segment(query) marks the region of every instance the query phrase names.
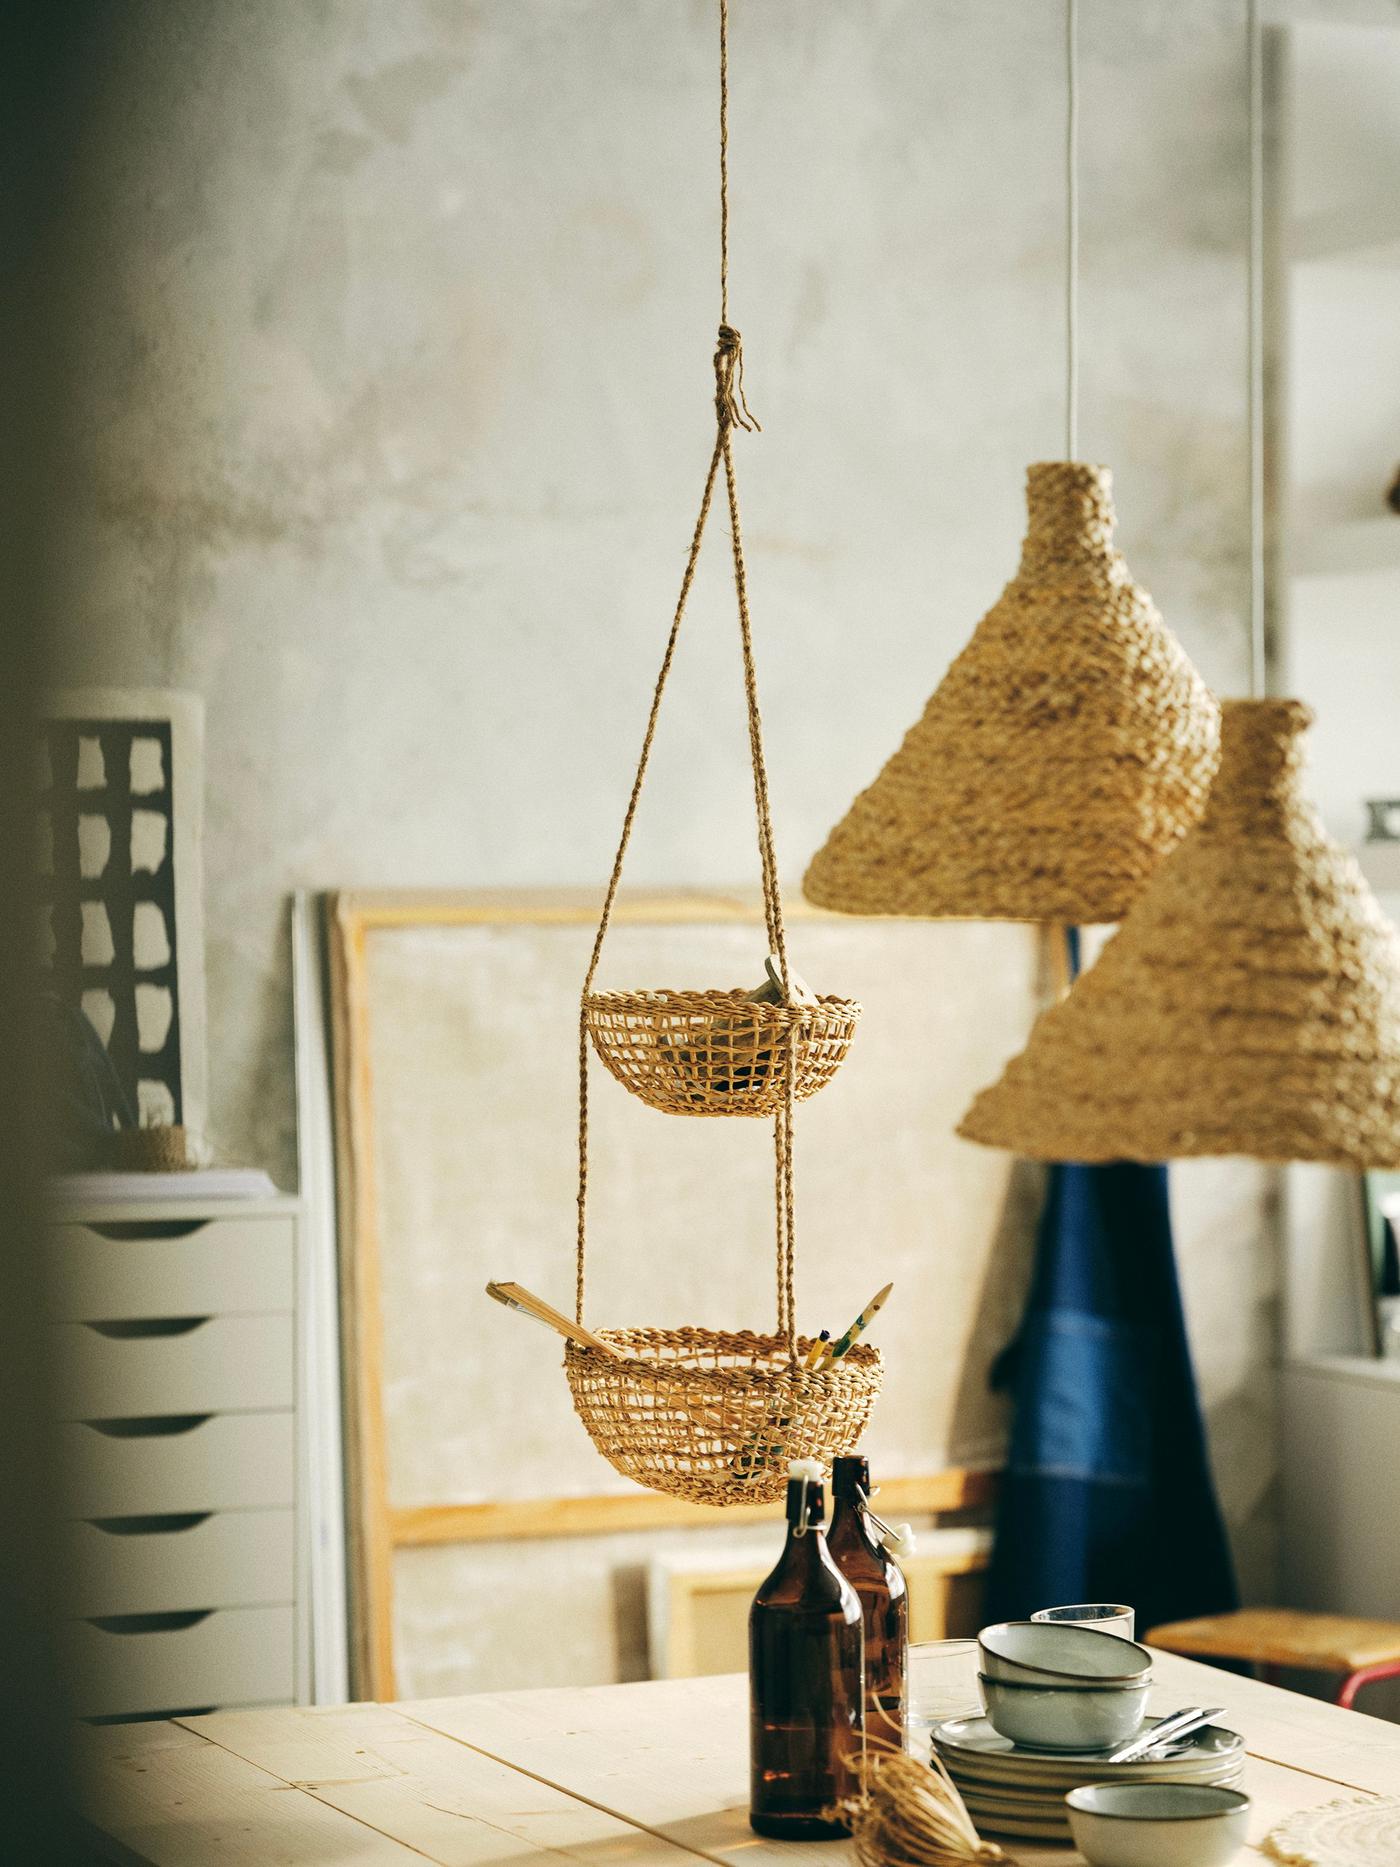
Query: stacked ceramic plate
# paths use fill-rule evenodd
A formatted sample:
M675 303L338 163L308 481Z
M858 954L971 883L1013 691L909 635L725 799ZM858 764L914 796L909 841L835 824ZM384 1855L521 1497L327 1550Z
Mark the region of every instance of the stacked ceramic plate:
M1243 1772L1244 1746L1241 1736L1220 1726L1206 1726L1171 1745L1167 1756L1120 1764L1107 1763L1102 1752L1075 1753L1034 1751L1020 1747L996 1732L985 1717L959 1717L942 1722L933 1729L934 1748L952 1776L979 1831L1029 1839L1070 1840L1065 1794L1089 1783L1164 1782L1236 1786ZM1145 1736L1154 1720L1147 1720L1142 1729Z

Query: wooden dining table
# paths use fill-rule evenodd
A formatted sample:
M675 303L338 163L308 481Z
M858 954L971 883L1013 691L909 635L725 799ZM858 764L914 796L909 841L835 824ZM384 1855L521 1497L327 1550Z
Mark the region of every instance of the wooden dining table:
M84 1731L82 1746L85 1809L100 1858L152 1867L410 1867L514 1867L554 1854L600 1867L684 1867L688 1858L752 1867L798 1855L815 1867L851 1860L850 1842L801 1843L760 1839L748 1827L747 1683L735 1675L583 1688L550 1688L401 1703L235 1711ZM1153 1709L1220 1704L1247 1744L1244 1786L1253 1799L1250 1858L1274 1824L1291 1811L1343 1798L1400 1794L1400 1726L1159 1652ZM1082 1861L1068 1846L1006 1840L1007 1856L1023 1863Z

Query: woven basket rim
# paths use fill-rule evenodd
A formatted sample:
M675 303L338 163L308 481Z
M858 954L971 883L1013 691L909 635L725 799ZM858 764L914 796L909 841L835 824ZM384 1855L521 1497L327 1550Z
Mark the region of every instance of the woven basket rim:
M767 1000L755 999L743 988L645 988L592 991L585 995L584 1004L589 1009L609 1010L637 1006L650 1010L693 1005L702 1009L711 1005L727 1013L739 1007L761 1018L784 1019L796 1014L808 1014L819 1009L859 1016L863 1008L860 1001L833 994L817 994L817 1004L777 1004Z
M686 1328L681 1330L600 1328L594 1331L605 1341L632 1346L640 1338L690 1338L697 1352L716 1352L755 1357L748 1366L694 1367L683 1361L637 1354L604 1359L577 1343L565 1342L565 1362L581 1369L591 1369L611 1375L652 1381L661 1376L670 1384L706 1391L742 1385L746 1387L796 1388L818 1393L834 1386L852 1384L852 1377L859 1376L862 1383L882 1377L883 1352L868 1343L855 1343L838 1362L819 1372L793 1367L788 1363L786 1339L779 1335ZM812 1338L798 1337L799 1358L810 1347Z

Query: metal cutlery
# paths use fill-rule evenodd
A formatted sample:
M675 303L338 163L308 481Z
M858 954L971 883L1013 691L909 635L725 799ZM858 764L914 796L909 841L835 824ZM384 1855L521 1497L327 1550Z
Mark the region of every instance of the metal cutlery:
M1142 1759L1163 1743L1172 1743L1223 1715L1224 1707L1208 1708L1188 1708L1160 1721L1150 1729L1109 1752L1104 1760L1110 1763L1119 1763Z

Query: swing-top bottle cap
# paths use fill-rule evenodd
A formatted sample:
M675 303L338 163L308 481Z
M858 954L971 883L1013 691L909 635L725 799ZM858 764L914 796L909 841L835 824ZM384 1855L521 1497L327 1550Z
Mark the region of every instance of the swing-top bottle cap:
M795 1536L804 1537L809 1529L822 1523L825 1515L824 1472L821 1463L816 1459L799 1458L789 1462L785 1514Z
M908 1522L887 1527L881 1538L881 1544L887 1553L894 1557L906 1557L914 1553L917 1539L912 1527Z
M834 1496L853 1502L868 1503L871 1492L871 1483L868 1460L862 1455L839 1455L832 1462L832 1487Z

